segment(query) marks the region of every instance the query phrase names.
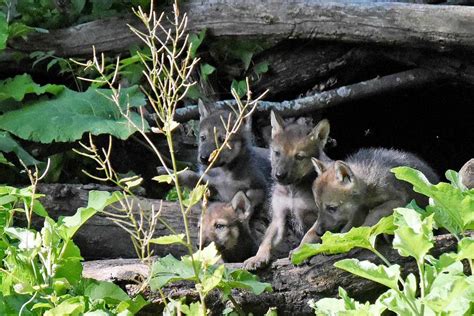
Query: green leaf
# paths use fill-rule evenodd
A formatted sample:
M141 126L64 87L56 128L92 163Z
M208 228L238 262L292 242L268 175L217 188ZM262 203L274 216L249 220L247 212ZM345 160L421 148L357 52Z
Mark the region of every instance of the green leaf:
M3 153L0 152L0 164L2 164L10 166L14 166L14 164L13 164L7 160L3 154Z
M250 291L254 294L259 295L265 292L272 292L272 288L270 283L263 282L259 281L258 277L249 272L245 270L239 269L235 269L226 274L224 279L219 286L221 288L230 293L231 289L235 289L237 288L244 289Z
M446 179L448 179L453 187L454 187L462 191L466 191L467 189L462 182L460 177L459 176L458 172L457 172L453 170L447 170L445 174Z
M174 244L175 243L184 244L183 240L185 235L186 234L177 234L175 235L171 235L163 236L156 238L150 239L150 243L162 245Z
M269 63L265 61L266 62L262 62L256 65L255 66L253 69L256 74L259 75L263 74L267 72L268 72L269 67Z
M152 290L156 290L161 288L170 282L173 282L179 280L193 280L195 277L194 270L192 265L188 260L187 262L181 261L175 258L171 255L167 255L167 256L159 259L153 264L151 274L150 286Z
M234 90L236 94L240 97L244 97L247 93L247 85L246 80L241 80L239 81L233 80L231 86L231 90Z
M197 187L193 188L189 195L189 198L183 200L183 204L187 207L191 207L195 205L200 202L204 195L207 189L207 185L198 185Z
M30 33L36 30L34 28L26 25L22 23L16 22L14 22L9 25L8 29L9 35L8 33L8 38L9 40L20 37L26 40L26 36Z
M21 147L21 145L13 139L9 133L4 131L0 131L0 151L3 152L8 153L12 152L16 154L17 157L24 162L27 166L36 165L40 164L40 161L37 160Z
M474 260L474 237L464 237L458 244L458 260L467 259Z
M424 301L434 311L444 315L464 315L469 310L471 302L471 296L474 291L474 281L473 277L457 276L446 274L439 274L432 285L429 293L425 297Z
M377 224L371 227L360 227L352 228L348 233L338 234L327 232L322 236L322 244L303 244L298 250L292 254L291 261L295 264L299 264L308 258L318 254L335 254L347 252L354 248L358 248L373 249L376 237L381 234L393 234L395 227L393 223L393 217L389 216L381 219Z
M446 228L452 233L457 235L461 233L471 225L474 221L474 212L471 211L474 209L474 194L469 191L462 191L457 187L447 183L441 182L433 186L422 173L414 169L406 167L399 167L392 170L397 178L413 184L414 190L431 198L430 204L427 208L427 211L435 214L434 218L438 226Z
M86 92L75 92L67 88L54 99L32 101L27 107L8 112L0 116L0 128L6 130L23 139L45 143L50 143L54 141L63 142L68 142L81 139L84 133L90 133L94 135L109 134L121 139L126 139L136 131L121 114L117 106L107 98L111 94L110 90L89 88ZM132 107L145 105L144 95L140 92L138 87L134 86L126 89L122 89L120 99L120 108L127 113L127 103ZM147 131L149 127L147 122L142 122L140 115L133 111L129 111L129 118L138 126L144 125Z
M206 29L202 29L198 34L193 33L189 35L190 51L191 58L195 58L196 54L198 49L202 43L206 35Z
M393 247L403 256L411 256L415 258L419 264L424 261L424 257L433 246L433 215L429 216L422 220L421 215L412 209L404 208L398 208L394 210L394 224L399 227L395 231L395 236L393 242Z
M86 281L85 291L84 289L84 295L92 299L93 300L97 300L101 299L105 300L107 304L117 304L122 301L126 301L130 299L128 295L117 285L111 282L101 281L90 279Z
M215 288L217 287L217 286L221 281L223 277L225 267L224 265L220 265L212 274L205 274L201 280L202 290L204 294L205 295L206 295Z
M215 67L211 65L206 63L207 64L202 64L200 65L200 69L201 79L203 80L207 80L209 75L213 73L216 69Z
M0 51L6 48L6 45L8 37L9 32L8 31L8 23L6 17L6 15L2 12L0 12Z
M360 261L357 259L345 259L340 261L339 261L334 264L336 267L362 277L384 285L392 289L398 290L398 280L400 276L400 267L397 265L393 265L389 267L382 265L377 266L369 261Z
M45 312L44 316L62 316L66 315L73 316L77 316L81 314L85 311L85 302L83 296L76 296L78 297L73 297L66 300L62 302L57 306Z
M28 251L32 250L39 251L41 245L42 239L41 241L41 236L37 231L29 230L24 228L12 227L4 228L4 232L10 237L19 241L18 249Z
M0 102L11 98L17 101L22 101L26 94L33 94L40 95L45 93L49 93L55 95L59 94L65 87L61 85L48 84L44 86L40 86L34 82L29 74L25 74L21 75L18 75L13 78L9 78L5 80L0 80Z
M415 315L419 313L419 302L415 301L415 308L417 308L416 313L413 309L407 302L402 295L398 292L392 289L391 289L381 295L376 301L379 302L387 307L390 311L394 312L398 315Z

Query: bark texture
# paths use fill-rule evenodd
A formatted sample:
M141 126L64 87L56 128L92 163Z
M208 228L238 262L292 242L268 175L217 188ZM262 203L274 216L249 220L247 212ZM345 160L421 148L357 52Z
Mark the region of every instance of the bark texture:
M274 291L258 296L241 291L235 291L233 294L236 300L247 313L251 312L255 315L262 315L271 307L277 307L278 315L315 315L306 302L310 299L317 300L326 297L337 297L339 287L346 289L351 296L363 302L373 299L385 290L383 286L338 269L333 266L335 262L345 258L357 258L361 260L368 260L381 265L380 260L371 252L364 250L354 250L347 254L326 256L318 255L314 257L307 263L300 266L295 266L286 259L277 260L270 267L257 272L262 281L271 282ZM103 262L85 262L84 267L84 276L127 283L137 276L137 272L146 273L147 268L136 261L130 260L110 260ZM391 263L401 265L404 276L416 271L416 263L408 258L400 257L395 250L385 247L381 250ZM456 240L450 235L435 236L436 245L431 253L436 256L456 249ZM179 295L192 299L196 299L193 285L189 283L179 283L164 289L165 294L175 297ZM208 299L208 305L214 315L219 315L225 307L217 293L212 293ZM159 295L151 294L154 303L143 312L145 316L161 311ZM227 264L231 267L239 267L240 264Z
M328 3L324 1L298 0L293 1L275 0L263 2L254 1L220 0L204 1L193 0L182 3L181 12L186 12L189 17L188 31L196 32L206 28L213 37L273 38L277 40L292 39L315 39L357 43L374 43L388 45L397 45L431 49L442 51L458 48L466 48L472 50L474 46L474 8L458 6L436 6L421 4L360 2L356 3ZM28 41L18 40L13 41L10 46L18 51L26 52L39 51L54 51L57 56L65 57L91 55L93 45L98 52L125 52L130 45L139 43L139 39L129 31L127 24L138 25L137 19L132 16L127 16L95 21L64 29L53 30L46 34L40 33L30 34Z

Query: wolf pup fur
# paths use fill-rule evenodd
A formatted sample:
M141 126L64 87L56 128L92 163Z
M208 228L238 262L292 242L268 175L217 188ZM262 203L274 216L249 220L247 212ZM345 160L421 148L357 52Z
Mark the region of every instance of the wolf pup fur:
M378 148L369 148L360 150L348 157L346 161L324 162L317 159L312 159L316 171L318 175L312 186L315 201L319 209L319 215L316 225L316 234L321 237L326 231L343 233L348 231L353 227L374 225L383 217L392 214L394 208L404 206L414 199L419 203L427 203L427 198L413 191L412 185L404 181L397 180L390 170L395 167L402 166L409 166L420 171L433 183L437 183L440 179L429 165L414 154L398 150Z
M243 191L251 202L253 208L264 203L268 194L271 178L271 168L268 149L253 147L252 143L250 118L247 118L238 131L230 137L228 144L221 152L213 166L205 176L203 181L208 182L212 194L210 199L226 202L231 201L238 191ZM212 110L200 100L198 106L200 114L200 127L198 156L201 172L208 165L212 153L221 145L225 138L226 132L223 122L228 122L230 116L231 122L236 120L236 114L229 110ZM190 170L180 173L179 181L187 187L194 187L200 177L199 173Z
M251 270L256 269L269 263L272 250L279 244L285 236L288 218L301 237L306 232L301 242L311 242L315 235L312 228L318 216L317 208L311 190L311 184L316 176L311 161L312 156L324 160L329 160L323 150L328 138L330 127L328 120L321 120L316 127L294 123L286 126L281 117L272 111L271 116L272 133L271 150L271 156L272 176L276 182L273 188L271 201L272 219L256 255L245 261L244 267Z
M242 262L256 253L257 249L257 242L251 232L249 225L249 221L253 213L253 209L250 201L241 190L234 197L230 203L218 202L211 202L202 220L202 245L205 246L213 241L221 254L224 262Z
M462 184L467 188L470 189L474 188L474 158L471 159L465 163L461 169L460 168L459 175L460 175Z

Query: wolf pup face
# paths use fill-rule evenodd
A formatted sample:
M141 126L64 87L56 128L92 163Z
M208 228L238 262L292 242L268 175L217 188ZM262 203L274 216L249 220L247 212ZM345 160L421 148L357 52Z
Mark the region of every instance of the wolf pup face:
M202 244L207 245L213 241L216 245L217 249L221 252L233 249L238 243L240 236L247 232L243 231L248 226L248 222L252 214L251 202L241 190L234 197L230 203L216 202L210 204L208 209L204 216L202 224L203 230L203 237Z
M211 113L211 109L200 100L199 99L198 105L200 116L200 122L199 126L200 130L199 139L199 145L198 154L199 162L204 165L208 165L211 159L211 156L214 151L221 146L225 139L226 133L224 125L230 121L232 127L237 118L236 114L230 111L224 110L216 110ZM243 146L245 146L249 137L248 135L250 128L249 118L245 120L238 132L232 135L228 142L228 146L224 147L213 167L220 167L230 163L239 155Z
M336 161L333 163L325 163L313 157L312 161L318 176L313 183L312 189L316 204L319 210L317 222L316 233L321 237L326 231L335 232L339 232L351 219L355 215L361 204L358 197L361 196L364 190L362 182L356 177L349 166L342 161Z
M329 122L325 120L320 121L312 130L309 126L297 124L291 124L286 127L281 117L272 111L271 116L272 135L271 152L272 177L281 184L286 185L293 184L298 182L313 171L313 167L311 161L311 157L319 157L323 154L323 150L328 138L330 127Z

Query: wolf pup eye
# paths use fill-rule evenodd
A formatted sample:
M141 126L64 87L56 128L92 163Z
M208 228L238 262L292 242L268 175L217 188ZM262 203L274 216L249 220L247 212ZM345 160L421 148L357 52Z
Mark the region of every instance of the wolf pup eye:
M206 140L206 136L205 135L201 135L200 138L201 141L205 141Z
M226 226L227 225L219 224L215 224L214 226L216 227L214 228L220 230L225 228Z
M335 213L337 211L337 207L335 206L328 206L327 205L326 210L331 213Z
M273 151L274 155L277 157L281 156L280 155L280 152L278 151Z
M218 141L220 144L224 143L225 139L225 137L221 136L218 137Z
M298 155L297 153L295 157L296 159L297 160L302 160L306 158L303 154L298 153Z

